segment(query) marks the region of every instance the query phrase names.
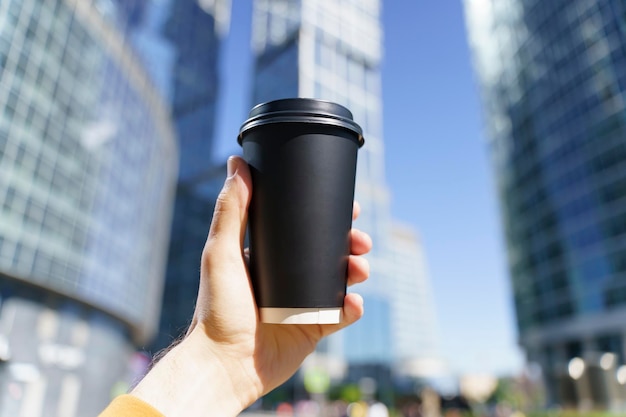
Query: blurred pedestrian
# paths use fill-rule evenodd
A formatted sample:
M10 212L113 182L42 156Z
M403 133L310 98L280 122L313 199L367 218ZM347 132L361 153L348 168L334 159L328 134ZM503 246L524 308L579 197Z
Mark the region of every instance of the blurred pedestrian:
M385 404L384 404L380 402L376 402L372 404L371 404L368 409L367 417L389 417L389 411Z

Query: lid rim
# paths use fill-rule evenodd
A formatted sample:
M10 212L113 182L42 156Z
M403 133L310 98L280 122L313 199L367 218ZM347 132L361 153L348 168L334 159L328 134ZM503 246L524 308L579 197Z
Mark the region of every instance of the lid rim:
M286 117L266 119L256 119L247 121L241 128L237 140L240 146L242 145L244 133L259 127L277 123L299 123L323 125L345 129L355 134L360 148L364 145L364 139L361 128L355 122L349 123L345 120L309 117L309 118L297 117L291 118Z
M328 100L302 97L294 97L290 98L285 98L264 102L256 105L250 110L248 118L252 118L264 114L274 113L282 111L307 112L313 112L325 114L330 114L354 120L353 114L349 109L342 105ZM261 110L266 109L266 111Z
M252 108L246 121L241 125L237 140L241 146L244 134L251 129L274 123L301 123L316 124L339 127L350 131L356 134L359 147L364 145L363 131L359 124L354 121L353 116L349 109L337 103L329 101L310 98L286 98L258 104Z

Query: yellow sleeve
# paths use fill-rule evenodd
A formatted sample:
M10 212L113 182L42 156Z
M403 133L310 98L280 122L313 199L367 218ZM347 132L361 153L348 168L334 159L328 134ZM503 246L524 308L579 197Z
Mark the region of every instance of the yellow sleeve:
M98 417L165 417L162 413L143 401L131 395L125 394L126 395L121 395L115 398L109 405Z

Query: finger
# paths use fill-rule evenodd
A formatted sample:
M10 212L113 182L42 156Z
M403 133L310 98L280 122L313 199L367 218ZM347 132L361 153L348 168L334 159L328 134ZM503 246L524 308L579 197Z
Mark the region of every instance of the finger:
M368 234L357 229L353 228L350 233L350 243L351 241L350 253L354 255L362 255L367 253L371 250L372 246L372 240Z
M348 273L347 282L348 286L359 283L363 282L369 277L370 269L369 262L364 257L351 255L348 262Z
M247 279L236 280L228 279L232 276L247 276L242 256L242 249L247 219L247 209L250 200L252 185L249 168L243 159L236 157L230 157L227 163L227 170L228 174L217 200L210 229L202 255L200 286L192 323L189 332L201 321L205 319L211 310L218 311L228 310L223 304L230 303L232 299L243 294L253 297Z
M354 201L353 206L353 212L352 216L353 220L356 220L359 216L361 209L360 204L357 202L359 201Z
M194 323L202 322L215 313L222 318L225 311L237 315L240 323L246 323L256 319L256 309L248 306L254 306L253 293L248 279L243 248L247 219L247 212L252 191L251 175L247 164L241 157L230 157L227 163L228 174L217 200L209 233L202 255L200 286L194 314ZM227 326L213 329L213 338L228 337L228 333L219 333L230 330ZM237 305L233 306L234 299L238 301Z
M320 325L323 336L327 336L352 324L359 320L364 315L363 298L358 294L354 293L350 293L345 296L341 323L337 324L330 324Z
M211 250L224 252L223 255L241 255L247 218L247 210L250 200L252 186L250 172L247 164L241 157L230 157L227 163L228 169L228 176L218 197L209 233L207 245L218 242L221 244L213 244Z

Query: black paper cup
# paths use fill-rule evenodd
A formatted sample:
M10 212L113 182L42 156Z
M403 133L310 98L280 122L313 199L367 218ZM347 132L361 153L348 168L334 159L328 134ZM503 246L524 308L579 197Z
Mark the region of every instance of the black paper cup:
M347 267L350 250L349 234L351 227L358 148L364 143L361 129L348 109L335 103L312 99L295 98L272 101L255 106L240 129L238 141L243 148L243 155L251 170L253 189L249 211L250 273L261 321L268 323L301 324L339 323L346 290Z

